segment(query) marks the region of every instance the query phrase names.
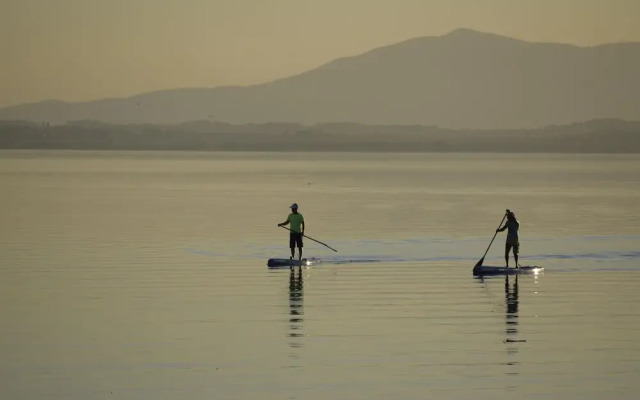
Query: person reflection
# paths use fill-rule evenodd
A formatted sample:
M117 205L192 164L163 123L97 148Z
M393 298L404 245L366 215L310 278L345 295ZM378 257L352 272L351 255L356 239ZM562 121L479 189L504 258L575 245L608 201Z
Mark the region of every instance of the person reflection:
M518 308L519 304L518 291L518 275L515 275L515 280L512 287L510 284L509 279L509 275L505 275L505 289L506 311L505 317L506 325L506 336L505 343L508 343L507 352L510 356L515 356L519 350L515 342L519 342L522 341L517 338L518 330ZM517 365L520 363L513 359L508 362L508 365ZM508 374L518 374L512 371Z
M506 310L506 331L507 335L516 335L518 331L517 329L518 321L518 275L515 275L515 281L512 288L509 283L509 275L505 275L505 288Z
M290 324L290 328L289 337L295 338L304 336L300 331L302 330L303 314L304 314L303 307L303 281L302 268L297 269L298 273L296 275L296 268L291 268L289 283L289 312L290 316L289 320ZM296 343L292 343L292 346L297 347Z

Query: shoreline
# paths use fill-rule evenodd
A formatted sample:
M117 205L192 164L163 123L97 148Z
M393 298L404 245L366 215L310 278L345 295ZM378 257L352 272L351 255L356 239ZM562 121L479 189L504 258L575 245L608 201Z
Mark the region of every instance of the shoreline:
M321 124L310 126L281 123L241 125L233 125L204 121L174 125L113 125L90 121L84 121L54 126L18 121L0 121L0 149L47 150L171 151L280 152L340 152L397 153L640 153L640 121L595 120L589 122L535 129L511 130L453 130L430 126L375 126L355 124Z

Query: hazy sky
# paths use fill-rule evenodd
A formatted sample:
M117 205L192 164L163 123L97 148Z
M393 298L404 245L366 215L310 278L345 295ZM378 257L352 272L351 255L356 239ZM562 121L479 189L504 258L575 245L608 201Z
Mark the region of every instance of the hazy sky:
M421 36L441 35L461 27L496 33L530 41L555 41L586 46L619 41L640 41L640 0L0 0L0 107L49 99L80 101L109 97L124 97L149 91L182 87L213 87L221 85L245 85L264 82L306 71L339 57L356 55L377 47Z

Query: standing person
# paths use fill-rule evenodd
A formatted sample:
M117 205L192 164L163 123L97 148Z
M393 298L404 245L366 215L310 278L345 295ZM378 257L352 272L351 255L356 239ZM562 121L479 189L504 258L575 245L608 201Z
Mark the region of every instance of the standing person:
M299 260L303 259L302 258L302 253L303 243L302 238L304 234L305 224L303 215L298 212L298 205L295 203L290 206L291 212L288 216L286 221L283 222L277 225L283 227L289 223L290 237L290 241L291 259L293 259L295 254L295 247L297 246L299 253Z
M513 250L513 255L515 260L516 268L520 267L518 263L519 249L519 229L520 223L516 218L514 213L507 209L507 220L504 225L504 226L496 230L496 232L501 232L508 228L508 231L505 246L505 255L506 267L509 268L509 253L512 248Z

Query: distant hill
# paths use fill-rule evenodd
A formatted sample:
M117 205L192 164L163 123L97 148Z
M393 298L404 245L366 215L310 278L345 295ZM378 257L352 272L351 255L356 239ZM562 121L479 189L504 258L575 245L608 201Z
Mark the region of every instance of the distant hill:
M302 74L255 86L182 89L154 92L121 99L108 99L77 103L51 101L0 108L0 120L25 120L55 124L75 120L93 120L111 123L178 123L203 119L236 124L278 122L309 124L336 122L350 122L368 124L406 124L435 125L447 128L491 129L530 128L607 118L640 120L640 43L623 43L586 47L552 43L533 43L461 28L443 36L417 38L373 50L357 56L339 59Z

